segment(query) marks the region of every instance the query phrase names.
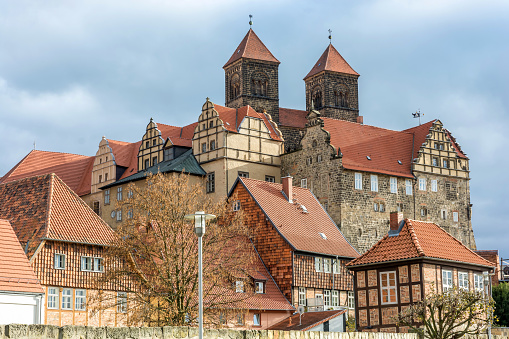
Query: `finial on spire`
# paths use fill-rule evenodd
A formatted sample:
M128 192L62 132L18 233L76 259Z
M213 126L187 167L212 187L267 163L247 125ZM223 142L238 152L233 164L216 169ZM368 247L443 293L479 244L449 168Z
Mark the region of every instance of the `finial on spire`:
M251 29L252 23L253 25L252 18L253 16L251 14L249 16L250 20L249 23Z
M327 31L329 32L329 36L328 37L330 41L330 45L331 44L332 34L332 30L330 29Z

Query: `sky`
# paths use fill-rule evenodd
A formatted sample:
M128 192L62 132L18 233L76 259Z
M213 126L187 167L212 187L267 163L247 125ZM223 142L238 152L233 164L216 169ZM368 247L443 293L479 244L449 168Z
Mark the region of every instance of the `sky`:
M509 181L506 173L509 163L504 151L509 142L509 2L504 0L354 1L255 1L221 0L210 1L130 0L44 1L0 0L0 141L2 153L0 177L34 148L42 150L94 156L102 136L112 139L132 142L140 140L151 117L157 122L179 126L195 122L207 97L213 102L224 105L224 65L249 29L249 14L253 15L253 30L281 63L279 67L280 107L305 109L305 88L303 79L329 44L328 29L332 29L332 43L360 76L359 81L360 112L366 124L397 130L409 128L419 124L410 114L420 109L423 122L439 118L451 132L470 159L470 182L474 232L478 249L498 249L501 256L509 258Z

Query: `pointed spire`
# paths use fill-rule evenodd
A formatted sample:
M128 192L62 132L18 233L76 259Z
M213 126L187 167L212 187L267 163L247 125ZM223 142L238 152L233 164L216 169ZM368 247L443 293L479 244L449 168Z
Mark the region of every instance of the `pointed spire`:
M347 74L355 75L359 76L359 74L353 70L353 69L345 60L334 47L331 43L329 45L312 69L306 76L304 80L310 77L323 71L328 71Z
M250 27L248 32L233 54L228 61L223 67L224 68L241 58L245 58L259 60L267 61L271 62L280 63L272 54L254 32Z

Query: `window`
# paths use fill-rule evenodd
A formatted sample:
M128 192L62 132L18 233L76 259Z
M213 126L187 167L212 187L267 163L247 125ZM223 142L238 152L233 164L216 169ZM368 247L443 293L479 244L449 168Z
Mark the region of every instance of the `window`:
M385 212L385 204L383 203L379 203L379 212Z
M117 312L120 313L127 313L127 293L125 292L117 292Z
M392 193L397 194L397 178L395 177L391 177L390 180L390 193Z
M421 207L420 212L421 217L426 217L427 215L427 208L425 207Z
M243 325L244 323L244 314L240 313L238 313L236 319L237 317L237 325Z
M98 216L100 213L100 202L98 201L94 201L93 204L93 210Z
M324 201L326 202L323 202L323 207L326 212L328 212L328 201Z
M355 301L354 292L352 291L348 291L348 307L352 309L356 308L355 307Z
M443 166L444 168L448 168L449 166L449 161L447 159L443 159Z
M270 176L266 175L265 177L265 181L268 182L275 183L275 178L274 176Z
M433 192L437 192L438 185L437 184L437 180L431 180L431 191Z
M447 218L447 211L444 209L442 209L441 212L441 218L444 220L448 219Z
M62 298L61 309L72 309L72 289L71 289L66 288L62 289Z
M264 284L265 286L264 282L262 282L258 281L260 282L255 282L255 293L264 293Z
M449 290L453 288L452 275L452 271L448 270L442 270L442 282L443 292L447 292Z
M312 163L312 157L308 157L306 160L306 164L309 165L313 164Z
M48 287L47 305L48 309L58 309L59 299L59 289L56 287Z
M484 292L484 284L483 275L474 273L474 287L475 291L480 292Z
M323 270L323 265L322 258L316 257L315 258L315 271L318 272L322 272Z
M86 256L82 256L81 259L81 271L85 271L102 272L104 271L103 262L103 258L97 257Z
M378 207L379 207L378 203L375 202L373 205L374 211L377 212L378 212Z
M437 167L438 167L438 162L439 164L438 158L434 157L432 159L432 166Z
M457 211L453 212L453 220L454 222L458 222L459 218L459 215Z
M212 140L210 143L210 150L215 150L216 146L215 144L215 140Z
M226 316L224 312L220 312L219 317L219 322L221 325L225 325L226 323Z
M144 164L145 162L145 164L144 168L146 169L150 167L150 159L145 159Z
M323 268L325 273L331 273L331 259L323 259Z
M65 269L65 261L66 257L65 254L55 254L54 259L54 268L57 269Z
M249 173L247 172L243 172L239 171L238 174L239 177L244 178L249 178Z
M299 301L298 301L300 306L306 306L306 291L305 287L299 287L298 291L298 295Z
M243 293L244 291L244 282L242 281L236 281L236 285L235 283L236 288L236 292L239 293Z
M105 173L104 176L105 178L105 182L108 181L108 173Z
M128 196L127 194L128 199L132 198L133 196L133 192L134 191L130 190L128 192Z
M95 257L94 260L94 271L101 272L105 271L104 270L103 263L103 258Z
M76 289L75 292L75 310L82 311L84 311L86 308L86 290L80 289Z
M209 124L209 128L213 128L214 126L214 121L210 121Z
M406 195L412 195L412 180L410 179L406 179L405 181Z
M307 188L307 179L305 178L303 179L301 179L301 188Z
M377 175L371 175L371 191L376 192L378 192L378 179Z
M103 182L102 181L102 175L99 175L99 183Z
M173 148L167 148L165 149L164 150L164 160L172 160L174 158L173 155Z
M207 152L206 151L207 146L206 143L202 143L201 148L201 152L203 153Z
M355 173L355 189L361 190L362 188L362 174L360 173Z
M118 210L116 213L116 219L117 221L121 221L122 219L122 210Z
M397 203L397 211L399 212L403 212L404 207L403 203Z
M108 189L104 191L104 204L107 205L110 203L110 190Z
M334 261L333 259L333 273L336 274L340 274L340 261L339 259L335 259Z
M326 309L330 307L331 305L331 291L329 290L324 290L324 309Z
M333 290L332 293L332 306L335 307L339 306L339 291L335 290Z
M158 161L157 156L156 156L152 158L152 166L157 165Z
M261 321L260 323L261 317L260 313L256 313L254 314L253 315L253 326L261 326Z
M206 189L206 193L213 193L215 190L215 173L213 172L207 174L207 180Z
M241 204L239 200L238 200L234 202L233 205L233 211L239 211L241 206Z
M390 271L388 272L380 272L381 290L381 298L382 296L381 304L391 304L397 302L396 289L396 271Z
M426 179L424 178L419 178L419 190L422 191L426 191Z
M132 219L133 217L133 213L132 209L129 209L127 212L127 217L128 219Z
M322 155L320 154L321 155L317 155L317 160L318 164L320 162L322 162Z
M469 287L468 274L467 272L458 272L458 286L461 290L462 289L468 290Z
M82 255L81 260L81 271L92 271L92 257L83 257Z
M117 190L117 201L121 201L122 199L122 187L118 187Z

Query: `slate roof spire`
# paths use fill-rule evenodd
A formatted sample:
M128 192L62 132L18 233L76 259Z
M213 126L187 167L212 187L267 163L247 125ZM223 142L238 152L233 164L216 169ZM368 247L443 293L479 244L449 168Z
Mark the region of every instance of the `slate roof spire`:
M324 52L311 70L306 76L304 80L310 77L323 71L328 71L347 74L359 76L359 74L355 71L353 69L339 53L334 46L330 43Z
M279 64L280 62L273 55L258 37L252 29L250 28L248 32L244 38L234 52L228 61L223 67L224 68L236 61L242 58L252 59L273 62Z

